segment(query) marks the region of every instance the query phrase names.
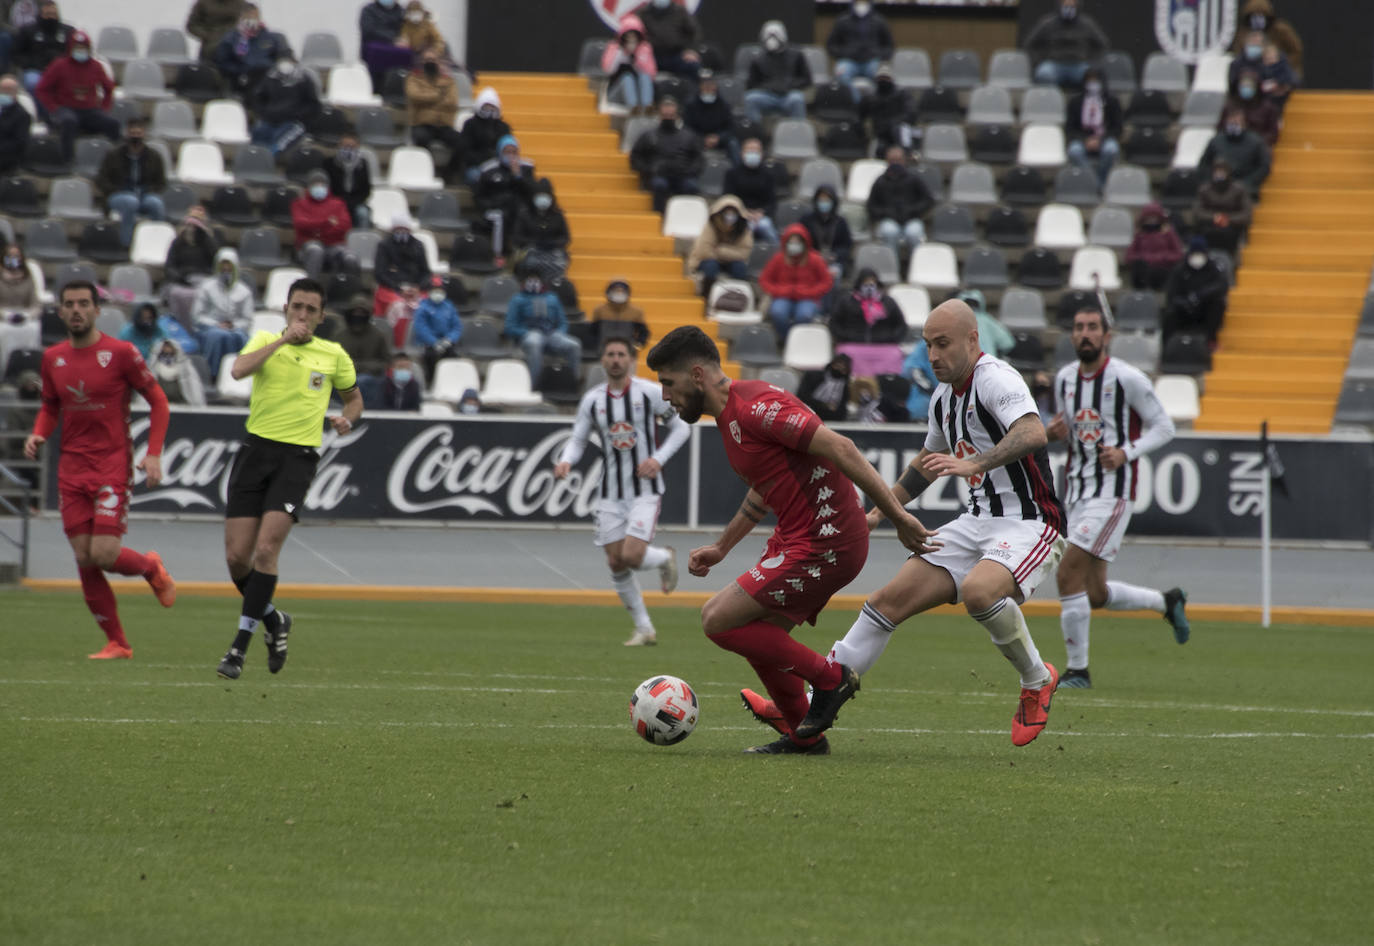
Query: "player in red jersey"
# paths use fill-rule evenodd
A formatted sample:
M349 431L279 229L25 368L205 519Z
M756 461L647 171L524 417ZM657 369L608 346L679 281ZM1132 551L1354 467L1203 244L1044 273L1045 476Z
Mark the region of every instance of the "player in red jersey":
M103 334L94 327L100 311L95 286L84 280L67 284L60 293L60 315L70 338L46 350L42 364L42 407L24 449L32 460L62 420L58 485L63 526L73 550L86 603L109 642L90 659L128 659L133 655L120 623L114 593L103 572L145 577L162 605L169 608L175 600L175 585L155 550L144 554L120 546L126 530L133 469L133 448L129 432L130 395L137 390L150 405L150 429L146 456L138 465L152 487L162 479L160 456L169 420L168 400L134 345Z
M782 735L776 742L746 750L766 754L829 754L829 745L823 733L806 741L791 734L809 708L804 682L812 683L814 701L825 703L830 714L858 690L858 675L791 638L790 629L802 622L812 623L829 598L857 577L867 557L869 530L855 484L894 522L903 544L914 551L933 550L932 535L908 512L851 441L825 427L810 409L781 388L759 381L732 381L722 373L717 345L698 328L684 325L668 333L649 353L646 364L657 373L665 395L686 422L695 423L704 413L715 417L731 467L750 487L742 507L715 543L691 551L689 573L702 578L772 510L779 521L758 564L710 599L702 610L703 629L713 642L748 659L765 686L780 718L764 718L744 690L746 705Z

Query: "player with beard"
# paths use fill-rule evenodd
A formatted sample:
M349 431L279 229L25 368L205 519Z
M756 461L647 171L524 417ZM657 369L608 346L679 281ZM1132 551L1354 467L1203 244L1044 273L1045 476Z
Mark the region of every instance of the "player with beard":
M160 457L169 421L168 400L134 345L104 334L95 327L100 311L96 287L86 280L67 283L59 294L59 313L69 337L45 351L41 367L42 405L33 430L24 445L25 456L34 460L61 420L62 429L58 467L58 488L64 531L73 550L86 604L108 639L104 648L88 656L92 659L130 659L133 653L120 622L114 593L103 572L144 577L164 608L173 606L176 586L155 550L144 554L122 547L132 487L133 446L129 431L131 392L138 391L150 405L150 429L145 457L137 464L152 488L162 480Z
M255 334L235 359L230 371L235 380L253 378L246 437L236 455L228 489L225 526L226 559L230 576L243 598L236 637L217 668L220 678L239 679L251 638L260 623L263 627L270 673L280 672L286 660L291 617L275 609L271 600L277 584L280 551L302 507L316 471L331 391L338 391L343 402L342 412L328 420L336 434L348 434L363 412L363 398L357 386L354 364L342 346L314 335L324 316L324 289L309 278L296 280L289 288L285 307L286 327L280 334L264 330Z
M702 578L772 510L779 522L758 563L709 600L702 610L703 630L714 644L748 659L772 699L767 702L744 690L745 706L780 733L780 739L745 751L766 754L829 754L829 744L823 733L802 739L793 733L808 711L805 683L813 685L812 702L822 704L830 716L860 688L857 674L847 666L833 662L793 639L789 632L796 624L814 621L829 599L858 575L868 555L868 531L856 485L895 523L902 543L916 552L936 549L932 534L907 512L851 440L825 427L813 411L781 388L759 381L732 381L722 372L717 345L697 327L685 326L672 330L648 353L647 366L657 372L663 393L687 424L706 414L715 418L730 465L750 488L740 509L716 541L689 553L689 573Z
M1068 508L1068 546L1058 569L1062 629L1067 651L1066 669L1059 686L1071 688L1092 688L1088 667L1090 610L1152 610L1164 616L1180 645L1189 640L1190 628L1185 612L1186 592L1179 588L1161 591L1107 579L1108 564L1116 558L1130 519L1136 493L1138 457L1167 444L1175 434L1174 426L1147 377L1135 367L1109 356L1110 322L1102 310L1089 304L1076 311L1071 334L1079 362L1061 367L1054 384L1057 414L1046 429L1050 439L1068 441L1066 504Z

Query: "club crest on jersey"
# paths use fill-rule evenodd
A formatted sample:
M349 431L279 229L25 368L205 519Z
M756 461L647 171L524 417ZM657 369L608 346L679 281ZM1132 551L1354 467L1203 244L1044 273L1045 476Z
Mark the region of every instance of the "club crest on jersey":
M1091 407L1079 409L1074 416L1074 424L1075 434L1080 443L1090 446L1097 444L1104 438L1104 422L1099 412Z
M618 421L608 426L608 431L611 444L616 450L627 451L634 449L636 442L636 433L633 425L626 421Z
M1155 34L1162 50L1171 57L1191 65L1197 63L1204 55L1221 52L1228 48L1234 38L1238 17L1237 0L1155 0Z
M105 350L97 351L97 361L100 367L104 368L108 366L112 359L112 352Z
M737 421L733 420L729 423L730 433L737 444L742 444L741 430Z
M978 455L978 450L967 441L961 440L956 443L952 452L954 457L958 459L969 459ZM983 484L985 473L976 473L966 478L970 489L977 489Z
M319 391L323 389L324 381L324 373L311 371L308 385L311 391Z

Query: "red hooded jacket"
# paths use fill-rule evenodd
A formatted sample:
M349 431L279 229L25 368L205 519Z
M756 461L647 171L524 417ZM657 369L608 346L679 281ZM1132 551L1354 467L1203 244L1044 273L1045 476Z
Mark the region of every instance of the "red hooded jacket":
M310 240L318 240L326 246L336 246L345 243L348 233L352 227L352 220L346 204L339 198L331 194L322 201L316 201L307 194L303 194L290 204L297 250Z
M799 222L786 227L782 235L782 247L768 262L759 276L759 284L771 298L818 301L833 287L833 277L823 257L813 250L808 232ZM785 248L788 241L793 238L800 238L807 248L798 261L792 262L786 255Z
M44 72L35 90L36 97L49 112L62 108L77 110L98 109L108 111L112 107L114 83L99 62L93 57L84 63L78 63L69 54L53 61ZM73 37L85 35L77 33Z

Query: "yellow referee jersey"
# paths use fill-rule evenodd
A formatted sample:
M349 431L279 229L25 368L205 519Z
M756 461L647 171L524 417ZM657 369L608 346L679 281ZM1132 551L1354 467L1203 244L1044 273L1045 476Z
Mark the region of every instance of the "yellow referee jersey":
M350 357L339 344L312 336L311 341L298 345L286 344L277 349L252 377L252 392L246 429L250 433L269 440L303 446L318 447L322 444L323 426L332 390L346 391L356 386L356 372ZM261 330L252 337L241 353L258 350L277 340L281 334Z

